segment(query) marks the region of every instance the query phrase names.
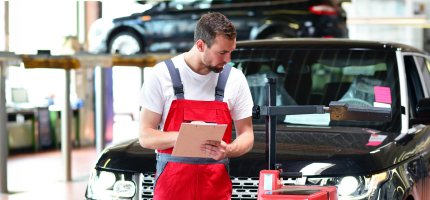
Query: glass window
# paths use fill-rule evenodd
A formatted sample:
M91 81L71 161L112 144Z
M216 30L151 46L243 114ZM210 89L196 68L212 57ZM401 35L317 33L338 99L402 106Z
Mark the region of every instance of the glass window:
M399 106L400 100L399 96L396 59L392 52L361 49L304 49L269 48L239 49L233 53L232 63L246 75L253 96L254 104L262 106L266 105L265 96L265 86L267 82L267 77L272 76L277 78L277 105L323 105L328 106L331 101L338 101L359 106L376 107L392 107L396 117L400 117ZM287 120L288 116L283 119L283 123L314 125L331 125L336 124L320 116L311 121L308 114L301 116L291 116L292 121ZM342 125L355 126L375 126L381 129L391 129L388 124L379 122L349 122ZM400 128L395 124L396 129Z
M405 56L404 59L405 63L406 75L407 79L408 97L410 107L409 112L410 110L411 119L415 117L416 106L419 100L424 97L423 89L418 70L420 68L419 65L424 61L421 59L416 57L415 61L413 56Z
M430 85L426 85L426 83L430 83L430 61L427 59L423 57L416 57L418 67L420 72L421 72L422 76L422 82L421 82L423 86L426 86L426 90L428 95L427 94L427 98L430 94Z

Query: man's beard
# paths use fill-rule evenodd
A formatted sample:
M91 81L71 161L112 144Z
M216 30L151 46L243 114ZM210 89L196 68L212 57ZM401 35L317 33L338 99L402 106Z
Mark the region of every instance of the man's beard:
M215 73L218 73L222 72L223 68L222 66L221 68L214 66L207 66L208 69L211 69L209 70Z

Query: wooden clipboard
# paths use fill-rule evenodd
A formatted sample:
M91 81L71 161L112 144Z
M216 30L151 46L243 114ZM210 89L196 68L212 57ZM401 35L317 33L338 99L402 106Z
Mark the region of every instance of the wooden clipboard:
M191 157L208 157L200 150L200 146L208 140L221 141L227 127L227 124L216 124L200 122L198 123L182 123L179 131L179 135L173 149L172 156Z

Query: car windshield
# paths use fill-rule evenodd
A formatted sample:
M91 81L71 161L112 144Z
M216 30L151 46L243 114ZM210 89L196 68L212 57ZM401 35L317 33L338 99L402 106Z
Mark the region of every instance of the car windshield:
M330 121L329 114L313 114L278 116L278 123L283 123L289 125L320 126L342 126L365 127L385 131L395 132L400 130L399 94L396 61L393 51L364 49L352 49L314 48L310 49L296 48L266 48L239 48L232 54L232 65L239 69L246 75L255 105L266 106L265 97L267 77L272 76L277 78L276 95L276 105L324 105L328 106L331 101L339 101L354 105L366 107L391 107L393 121L389 122L347 121ZM255 120L254 123L264 123L264 120Z

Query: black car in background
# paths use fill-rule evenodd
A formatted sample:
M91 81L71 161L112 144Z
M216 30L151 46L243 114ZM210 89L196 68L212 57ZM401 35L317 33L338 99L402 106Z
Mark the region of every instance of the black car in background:
M92 24L89 35L89 51L93 53L112 53L131 54L149 52L184 52L193 46L193 33L196 22L202 14L215 11L223 13L230 18L235 25L238 33L238 40L249 40L271 38L291 38L304 37L345 38L349 36L346 24L346 14L340 5L344 0L273 0L269 1L247 0L172 0L170 1L153 1L153 7L141 13L135 13L129 16L109 20L101 18ZM140 1L149 4L152 1Z
M267 77L275 77L277 81L276 106L293 106L297 109L311 105L320 105L329 106L330 102L337 101L361 109L373 109L382 107L391 110L391 119L387 121L356 121L352 120L332 121L328 113L278 116L276 136L277 163L281 164L284 172L301 172L303 176L299 178L289 178L282 180L285 185L304 185L337 186L339 200L426 200L430 198L430 58L426 53L407 45L387 42L361 41L342 39L286 39L282 40L241 41L237 45L237 50L233 51L231 64L246 75L255 105L266 105L265 98ZM155 164L154 150L143 149L135 139L105 149L100 156L90 176L86 192L86 199L152 199ZM265 120L254 119L255 143L253 149L242 157L231 159L230 166L230 174L233 185L233 200L246 199L256 199L259 171L267 168L265 156Z

